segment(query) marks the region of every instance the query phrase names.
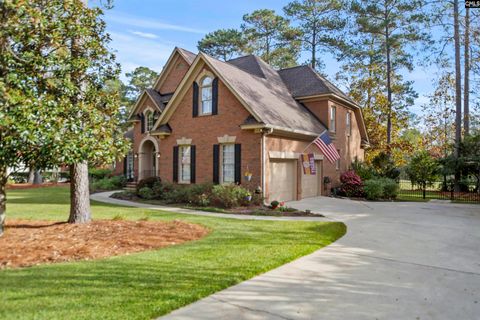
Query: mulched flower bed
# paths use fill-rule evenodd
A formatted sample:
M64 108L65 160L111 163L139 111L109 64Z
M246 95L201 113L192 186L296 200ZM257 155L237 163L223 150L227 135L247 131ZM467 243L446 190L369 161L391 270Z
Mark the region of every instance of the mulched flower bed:
M111 195L112 198L136 202L149 203L159 205L179 207L183 207L188 209L208 212L237 214L246 215L280 216L295 217L324 217L324 215L294 209L289 207L287 211L282 211L278 208L274 210L265 206L254 206L240 207L228 209L211 207L202 207L190 206L187 204L168 204L158 200L144 200L132 193L124 192L118 192Z
M95 220L87 224L70 224L62 222L42 221L7 219L5 233L0 239L0 269L31 266L40 264L97 259L159 248L199 239L208 234L209 230L199 225L184 222L175 220L170 222L150 221L104 220Z

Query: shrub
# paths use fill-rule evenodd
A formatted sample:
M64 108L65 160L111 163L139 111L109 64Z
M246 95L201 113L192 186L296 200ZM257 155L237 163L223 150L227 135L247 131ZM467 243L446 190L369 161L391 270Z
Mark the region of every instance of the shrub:
M230 208L244 204L247 204L246 197L251 193L246 189L237 185L230 184L228 185L215 185L212 190L212 196L211 198L213 203L218 206L226 208Z
M144 199L150 200L154 198L154 194L152 189L148 187L144 187L138 190L138 196Z
M89 171L89 176L94 180L100 180L109 177L111 177L113 173L113 171L109 169L104 169L90 168Z
M383 184L382 180L378 179L372 179L367 181L364 184L363 190L365 194L366 199L371 200L377 200L383 197Z
M160 182L162 182L161 181L160 177L154 176L156 177L151 177L140 180L137 185L137 192L139 192L139 190L145 187L147 187L151 189L154 187L155 183Z
M361 179L363 181L369 180L375 177L376 176L376 172L374 168L370 166L363 162L357 160L352 163L352 168L355 172Z
M114 190L120 189L124 187L126 183L126 179L122 176L116 176L109 178L105 178L95 181L90 184L90 188L91 192L103 191Z
M398 194L399 189L399 185L398 184L395 180L387 178L383 178L382 180L381 178L383 189L383 193L382 197L386 199L396 199Z
M276 200L272 201L270 204L271 208L275 209L276 208L280 205L280 202Z
M349 197L356 196L362 196L362 181L360 177L352 170L345 172L340 176L340 180L342 184L341 187L342 191Z
M171 192L177 187L175 184L168 182L160 182L156 181L153 185L152 189L154 193L155 198L160 200L164 200L170 192Z

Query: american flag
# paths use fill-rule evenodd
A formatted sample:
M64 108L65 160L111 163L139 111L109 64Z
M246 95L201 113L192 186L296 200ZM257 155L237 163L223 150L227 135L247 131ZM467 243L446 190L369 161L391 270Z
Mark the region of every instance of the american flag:
M321 135L316 138L313 142L321 151L331 163L333 163L339 159L340 159L340 156L334 145L331 140L326 130Z

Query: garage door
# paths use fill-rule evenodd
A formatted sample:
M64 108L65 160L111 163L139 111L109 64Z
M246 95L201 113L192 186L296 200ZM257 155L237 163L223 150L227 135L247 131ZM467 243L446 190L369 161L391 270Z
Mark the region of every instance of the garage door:
M321 173L321 162L319 161L315 161L316 169L316 175L307 175L303 174L303 169L301 175L302 183L301 181L302 191L302 198L308 198L315 197L319 195L320 195L321 187L321 179L320 181Z
M277 200L278 201L288 201L296 199L296 160L279 160L277 161L271 161L270 164L269 195L269 201Z

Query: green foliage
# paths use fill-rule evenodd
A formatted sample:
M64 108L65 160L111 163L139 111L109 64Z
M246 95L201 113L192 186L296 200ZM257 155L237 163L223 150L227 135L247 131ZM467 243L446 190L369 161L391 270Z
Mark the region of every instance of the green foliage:
M352 163L352 168L355 172L361 179L363 181L369 180L375 177L377 174L374 168L370 166L364 162L361 162L357 160Z
M326 51L330 53L338 47L343 47L342 40L344 38L339 36L345 27L346 22L340 13L343 8L343 4L337 0L322 0L318 1L302 0L294 0L284 7L284 11L287 16L298 22L302 41L302 47L310 53L311 57L308 63L315 69L321 69L324 65L322 59L316 56L319 51Z
M270 204L272 208L275 208L279 206L280 202L276 200L272 200Z
M365 196L367 200L377 200L383 197L383 184L382 180L378 179L370 179L372 180L365 181L363 191L364 189Z
M243 22L241 28L248 43L246 51L258 55L269 64L278 68L284 68L297 65L297 61L300 51L301 41L299 40L300 32L299 30L290 26L289 20L276 14L274 10L262 9L243 15Z
M143 187L138 190L138 196L139 196L144 199L149 200L154 199L154 193L152 189L148 187Z
M206 53L213 57L226 61L232 58L241 54L246 46L246 42L241 32L235 29L220 29L213 32L206 34L205 37L198 42L198 50Z
M385 199L392 199L392 200L397 198L399 190L399 185L395 180L387 178L382 179L383 189L382 197Z
M26 268L0 270L0 284L3 298L0 310L1 320L47 319L51 320L66 319L147 319L156 318L195 301L320 249L342 236L346 230L345 224L339 222L279 221L262 221L229 219L190 215L119 206L93 202L92 209L94 216L100 219L111 219L119 214L133 221L145 216L156 222L178 220L202 225L210 230L210 235L199 240L156 250L151 250L99 260L49 264ZM63 221L69 212L69 188L43 188L26 190L10 190L8 196L11 201L10 213L12 218ZM79 300L83 306L80 314L78 307Z
M247 204L246 197L250 195L250 192L246 189L240 186L232 184L228 184L226 185L215 185L212 190L212 203L218 206L225 208L230 208L245 204Z
M147 67L143 66L139 66L132 71L125 74L128 80L128 84L126 86L126 96L130 99L132 107L141 93L145 90L153 86L158 76L158 73L151 69Z
M99 168L101 169L95 168L89 168L89 175L92 179L97 180L103 179L109 177L113 174L113 171L110 169L105 169Z
M126 185L126 181L125 177L121 176L115 176L111 177L106 177L99 180L96 180L91 183L90 187L90 191L93 192L106 191L113 190L117 190L122 188Z
M366 199L371 200L388 199L392 200L397 198L399 190L399 185L395 180L387 178L376 178L365 181L363 189Z
M431 157L427 151L420 151L413 156L410 162L406 168L406 172L412 184L421 186L424 191L427 186L431 185L438 177L439 169L439 165L437 161L432 157Z
M372 162L372 166L375 170L376 174L380 177L384 177L396 180L400 177L400 170L396 166L394 161L391 155L386 152L380 152L377 156L373 158Z
M151 177L143 179L138 182L136 187L138 192L141 188L147 187L151 189L153 188L155 184L160 183L161 183L161 181L160 177L156 176L152 177Z

